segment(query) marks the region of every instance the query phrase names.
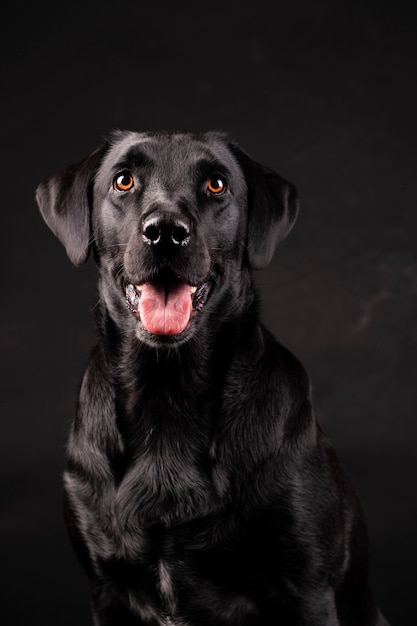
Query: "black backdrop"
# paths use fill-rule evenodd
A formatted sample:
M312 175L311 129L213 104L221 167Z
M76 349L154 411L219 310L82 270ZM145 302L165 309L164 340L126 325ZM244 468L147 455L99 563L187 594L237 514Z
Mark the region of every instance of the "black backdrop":
M263 317L279 339L302 359L313 380L317 416L330 435L361 496L370 527L373 582L382 607L394 626L415 625L415 563L417 559L416 350L417 257L416 252L416 84L417 24L415 3L329 0L284 3L225 1L221 3L124 1L118 4L73 1L67 4L29 3L2 7L1 142L2 165L1 236L1 457L1 584L0 617L2 624L24 626L34 623L65 626L90 624L86 580L67 543L61 515L61 478L65 439L81 373L94 338L90 312L95 300L94 266L74 269L39 216L32 194L41 179L92 151L109 128L154 129L226 129L255 157L297 184L302 201L299 221L268 269L257 275L263 299Z

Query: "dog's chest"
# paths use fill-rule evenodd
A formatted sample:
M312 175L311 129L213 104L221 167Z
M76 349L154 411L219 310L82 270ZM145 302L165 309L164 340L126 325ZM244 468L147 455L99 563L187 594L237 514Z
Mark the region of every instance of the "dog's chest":
M145 450L133 461L120 481L115 487L113 505L115 515L124 525L135 527L157 522L166 525L180 522L187 522L191 519L197 518L212 510L216 496L212 481L202 465L188 454L186 449L174 451L170 446L157 450L150 448Z

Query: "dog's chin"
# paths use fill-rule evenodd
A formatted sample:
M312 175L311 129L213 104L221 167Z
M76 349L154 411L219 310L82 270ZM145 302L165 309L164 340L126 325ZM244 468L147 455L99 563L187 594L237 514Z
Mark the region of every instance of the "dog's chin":
M206 305L212 288L212 283L208 280L198 285L189 285L183 279L168 280L161 280L145 281L140 284L126 282L125 293L127 306L137 321L136 330L136 336L139 341L151 347L158 348L176 348L189 341L194 334L199 316Z

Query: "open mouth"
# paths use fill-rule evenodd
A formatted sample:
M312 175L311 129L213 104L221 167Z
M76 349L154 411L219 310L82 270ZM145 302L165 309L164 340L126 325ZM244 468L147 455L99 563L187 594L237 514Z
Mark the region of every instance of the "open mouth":
M151 281L146 281L138 285L130 283L126 285L126 298L127 306L140 321L143 327L151 334L167 336L179 334L185 330L193 317L205 306L212 285L209 281L196 285L190 285L179 277L167 273Z

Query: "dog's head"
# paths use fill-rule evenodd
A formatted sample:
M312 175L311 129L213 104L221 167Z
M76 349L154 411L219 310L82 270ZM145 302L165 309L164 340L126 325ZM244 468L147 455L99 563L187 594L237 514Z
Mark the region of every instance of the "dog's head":
M143 133L117 131L97 150L83 160L40 184L36 196L42 214L47 224L64 245L71 261L76 265L84 263L93 247L100 274L102 296L110 313L118 322L133 325L139 339L151 345L178 345L189 339L207 311L218 305L223 295L237 290L243 272L262 268L270 262L277 243L287 235L295 220L298 208L295 188L277 174L255 162L224 134L215 131L202 134L178 133Z

